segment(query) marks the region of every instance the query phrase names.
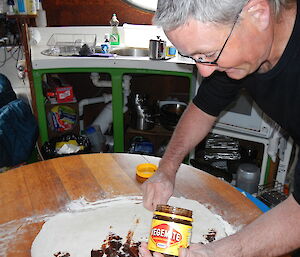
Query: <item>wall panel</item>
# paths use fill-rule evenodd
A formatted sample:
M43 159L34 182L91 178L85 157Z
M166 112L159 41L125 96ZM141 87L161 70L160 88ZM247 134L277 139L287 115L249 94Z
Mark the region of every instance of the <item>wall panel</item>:
M150 24L154 13L144 11L131 6L120 0L83 0L85 1L77 0L43 0L43 8L46 9L48 26L67 26L90 25L109 25L109 21L113 13L116 13L121 25L124 23L141 24Z

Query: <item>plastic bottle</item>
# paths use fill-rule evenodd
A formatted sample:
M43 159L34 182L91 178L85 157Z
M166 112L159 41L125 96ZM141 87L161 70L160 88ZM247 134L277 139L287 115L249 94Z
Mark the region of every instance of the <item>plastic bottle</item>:
M110 24L112 28L111 29L110 40L109 40L111 45L119 45L120 43L120 36L118 30L119 21L118 20L116 14L113 14L111 20L110 19Z
M21 14L25 14L26 13L25 2L24 0L18 0L17 2L18 8L18 12Z
M43 9L42 5L42 1L40 0L41 1L36 1L39 3L37 11L36 23L37 27L47 27L46 11Z
M26 0L26 6L27 14L32 15L36 15L37 13L36 4L35 0Z
M109 52L110 44L109 40L110 36L109 34L105 34L104 38L104 42L105 43L101 44L101 53L107 53Z
M104 147L105 141L105 137L102 133L100 127L96 125L95 125L88 127L86 130L86 134L90 141L91 145L91 151L94 152L102 152Z
M14 8L15 4L14 0L7 0L7 4L8 8L7 14L11 15L15 13Z
M5 5L4 1L0 1L0 14L4 14L4 5Z

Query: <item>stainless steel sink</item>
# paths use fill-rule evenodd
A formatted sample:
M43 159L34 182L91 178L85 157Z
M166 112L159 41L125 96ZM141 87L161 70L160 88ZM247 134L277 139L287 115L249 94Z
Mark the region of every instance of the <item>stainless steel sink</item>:
M110 52L110 53L119 55L120 56L126 56L141 57L145 57L149 56L149 49L145 48L138 48L130 47L127 47L123 48L112 49Z

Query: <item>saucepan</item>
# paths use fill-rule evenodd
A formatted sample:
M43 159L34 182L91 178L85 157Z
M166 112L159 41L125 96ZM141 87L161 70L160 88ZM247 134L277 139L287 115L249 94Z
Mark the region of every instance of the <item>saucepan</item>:
M170 103L162 105L160 108L160 116L159 121L160 119L160 124L165 128L172 131L173 130L174 130L181 116L186 108L187 104L183 102L173 102L175 103Z

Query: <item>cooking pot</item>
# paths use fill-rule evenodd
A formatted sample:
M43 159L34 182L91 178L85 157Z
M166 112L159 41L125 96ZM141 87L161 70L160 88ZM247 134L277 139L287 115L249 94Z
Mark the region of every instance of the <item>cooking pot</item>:
M158 60L165 59L166 57L166 41L162 40L161 40L159 36L157 36L157 40L151 39L149 43L149 58L152 60Z
M169 130L174 130L182 114L186 108L187 105L185 103L179 102L173 102L175 103L171 103L163 105L160 108L160 124L165 128Z

